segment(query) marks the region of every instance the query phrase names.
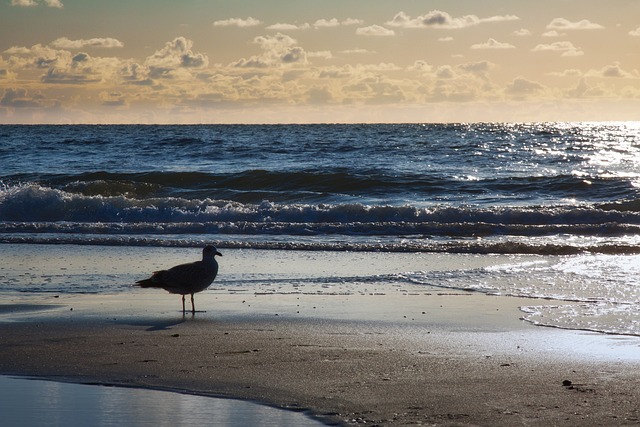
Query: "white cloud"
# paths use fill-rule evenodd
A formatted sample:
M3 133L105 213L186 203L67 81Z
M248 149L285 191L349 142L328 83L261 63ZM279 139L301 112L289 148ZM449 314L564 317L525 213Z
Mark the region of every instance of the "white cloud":
M537 93L544 90L544 86L537 82L526 79L522 77L518 77L511 82L506 88L506 92L512 95L519 96L523 96Z
M566 33L561 33L555 30L550 30L543 33L542 34L543 37L548 37L552 38L557 37L562 37L566 35Z
M584 55L584 52L580 50L580 48L575 47L571 42L567 41L561 41L548 44L539 44L531 50L534 52L547 51L558 52L562 52L562 56L569 57L576 56L580 56Z
M6 88L3 96L0 100L0 106L16 108L38 108L42 106L41 95L29 96L27 90L22 88Z
M124 94L118 91L106 92L108 91L103 91L99 94L99 98L101 102L101 105L109 107L126 107L128 104L124 95Z
M471 49L511 49L515 48L515 46L508 43L506 43L500 42L492 38L490 38L487 42L478 44L471 45Z
M60 69L51 67L46 74L41 77L41 82L49 84L57 84L76 85L93 83L97 83L101 81L101 76L96 74L73 70L71 69Z
M583 76L583 72L577 69L567 69L561 72L554 72L546 73L551 76L562 77L579 77Z
M28 7L33 7L43 3L48 7L59 8L63 8L63 3L59 0L46 0L42 1L34 0L11 0L11 6Z
M637 78L638 76L637 71L633 73L623 70L620 64L616 62L616 63L606 66L601 69L597 70L590 70L586 75L594 77L613 78Z
M218 20L213 23L214 26L219 26L223 27L234 26L243 28L244 27L251 27L259 25L263 23L259 20L251 17L245 19L241 18L231 18L224 20Z
M570 21L564 18L555 18L547 25L546 29L557 30L590 30L605 29L602 25L595 23L585 19L575 22Z
M362 48L356 48L352 49L349 49L341 51L340 53L347 54L365 54L374 53L376 52L372 51Z
M594 98L603 97L608 91L604 87L596 85L597 86L590 85L587 83L586 78L582 77L576 86L570 90L566 91L566 95L571 98Z
M356 25L360 25L364 23L364 21L360 19L354 18L347 18L342 21L341 20L341 25L347 26Z
M285 65L302 64L307 64L307 54L302 47L297 46L297 41L291 37L281 33L279 33L274 36L259 36L254 39L254 43L259 44L262 50L262 55L254 56L248 59L242 59L231 64L233 67L250 68L256 68L277 67Z
M336 27L340 25L340 23L337 18L334 18L330 19L320 19L318 20L313 24L315 28L330 27Z
M456 68L466 72L483 76L492 68L494 67L494 64L488 61L485 60L477 62L472 62L458 65Z
M11 5L13 6L26 7L31 7L36 6L39 4L34 0L11 0Z
M440 79L451 79L455 77L455 74L451 66L447 65L438 68L435 73L436 77Z
M426 14L418 16L414 18L402 11L395 15L394 18L386 23L386 25L405 28L431 28L454 29L464 28L478 25L482 23L502 22L507 21L520 20L516 15L493 16L488 18L480 18L475 15L465 15L461 17L452 17L449 13L438 10L432 10Z
M314 57L316 58L329 59L333 58L331 51L317 51L315 52L308 52L307 55L310 58Z
M378 25L373 25L371 26L358 28L356 31L356 35L369 36L395 36L395 31L391 30Z
M284 31L289 31L306 30L311 28L311 25L307 23L299 25L293 24L282 23L278 23L265 27L269 30Z
M446 37L444 37L438 38L438 41L445 42L449 42L454 40L454 38L450 36Z
M53 41L51 44L53 47L63 49L79 49L87 47L115 48L124 47L123 43L116 39L112 38L97 38L87 39L71 40L66 37L62 37Z
M47 71L40 79L43 83L52 84L59 84L76 85L97 83L104 82L117 76L122 65L122 61L118 58L104 57L93 57L86 53L81 52L72 56L69 61L65 62L60 61L48 67Z
M628 77L631 75L630 74L622 70L619 64L615 64L613 65L605 66L602 71L602 76L605 77L613 77L615 78Z
M362 20L353 18L348 18L341 21L335 18L330 19L319 19L312 25L316 28L326 28L342 26L360 25L364 22Z
M418 60L414 62L414 63L410 68L409 66L409 70L413 70L427 72L431 72L433 68L433 67L423 60Z
M169 42L165 43L165 46L146 59L145 65L148 66L152 77L169 77L172 72L182 68L205 68L208 64L208 59L206 55L199 53L194 53L191 49L193 45L192 41L181 36Z
M58 50L38 44L30 48L14 46L4 51L9 57L7 63L13 68L27 68L46 69L53 66L60 67L66 67L71 61L72 56L70 52L63 50Z
M527 29L521 28L523 29L515 30L513 34L517 36L522 36L520 37L528 36L532 35L531 31Z
M635 37L640 37L640 27L639 27L636 29L631 31L630 30L628 34Z

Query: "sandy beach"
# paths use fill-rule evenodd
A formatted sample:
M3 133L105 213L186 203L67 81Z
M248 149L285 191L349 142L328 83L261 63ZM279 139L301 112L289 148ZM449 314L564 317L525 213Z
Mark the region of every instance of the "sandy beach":
M406 286L383 293L373 285L365 291L352 291L349 283L332 290L306 288L295 280L290 289L269 290L269 283L252 284L246 275L247 286L216 286L196 296L197 314L182 316L179 297L162 292L135 289L98 295L25 293L3 294L0 310L0 374L30 375L83 383L96 383L193 392L197 394L241 398L286 408L305 409L327 423L393 426L416 425L471 425L494 426L533 425L637 425L640 421L640 338L538 327L521 320L520 306L532 304L531 300ZM249 268L254 275L271 268L297 278L324 270L372 271L382 258L399 269L494 263L504 261L496 257L425 254L321 253L223 250L221 274L242 281L240 272ZM142 275L151 268L175 261L183 249L154 249L149 257L147 248L128 248L117 263L113 258L124 251L120 248L71 248L67 246L4 245L2 251L10 262L2 268L7 278L19 275L22 268L9 254L44 251L54 254L38 267L38 274L46 277L65 256L65 269L118 269L120 279Z

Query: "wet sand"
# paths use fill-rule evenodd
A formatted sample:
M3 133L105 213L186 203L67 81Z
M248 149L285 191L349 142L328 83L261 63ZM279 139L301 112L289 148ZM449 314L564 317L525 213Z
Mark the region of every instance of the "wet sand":
M640 421L640 339L539 327L521 321L519 307L532 301L470 293L409 290L382 295L371 293L332 294L208 291L196 296L197 307L204 311L182 317L179 298L165 293L135 290L107 295L4 295L0 310L0 374L22 374L85 383L113 384L245 399L286 408L307 409L326 422L394 426L417 425L472 425L495 426L534 425L637 425Z

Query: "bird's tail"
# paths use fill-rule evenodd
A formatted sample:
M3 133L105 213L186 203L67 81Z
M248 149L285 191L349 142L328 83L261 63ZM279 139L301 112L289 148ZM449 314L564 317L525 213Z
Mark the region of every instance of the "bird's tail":
M165 271L157 271L159 272L154 272L152 276L149 278L141 280L135 282L135 286L138 286L142 288L148 288L161 287L160 281L159 279L159 275L163 273Z
M135 282L135 286L138 286L142 288L147 288L157 286L154 282L152 278L148 278L150 279L146 279L138 281Z

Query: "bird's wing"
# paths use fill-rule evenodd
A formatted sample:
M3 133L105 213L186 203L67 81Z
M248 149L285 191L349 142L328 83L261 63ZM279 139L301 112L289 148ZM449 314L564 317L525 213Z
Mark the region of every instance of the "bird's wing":
M193 263L183 264L173 267L166 271L163 277L163 281L167 282L168 284L179 285L183 284L188 285L192 284L195 281L199 281L200 279L206 272L202 262L198 261Z

